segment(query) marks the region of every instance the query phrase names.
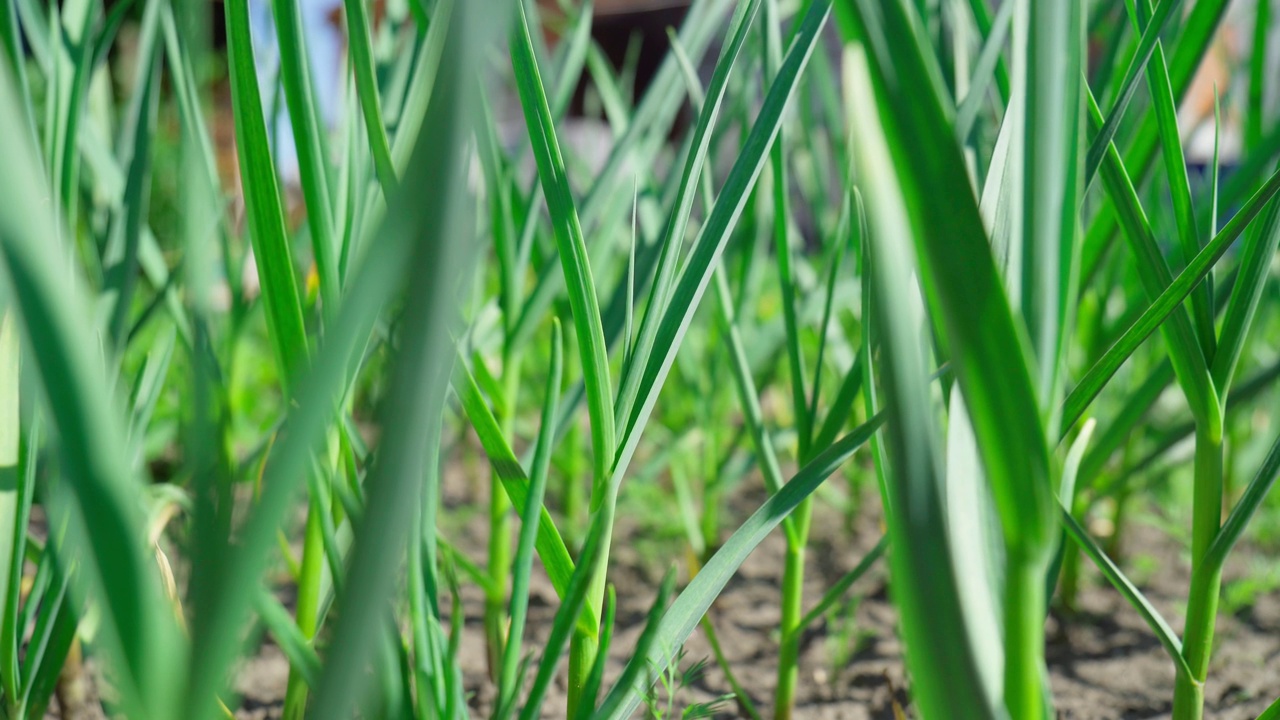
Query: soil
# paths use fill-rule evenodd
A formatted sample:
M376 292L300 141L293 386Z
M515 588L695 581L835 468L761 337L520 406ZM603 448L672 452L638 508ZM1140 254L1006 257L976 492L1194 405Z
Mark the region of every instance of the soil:
M1055 610L1047 621L1047 658L1058 717L1076 720L1168 719L1175 678L1172 663L1137 613L1090 568L1085 569L1077 612L1068 618ZM804 720L895 720L895 708L912 717L894 609L888 598L887 567L882 561L852 588L845 613L829 613L803 636L796 718ZM748 559L714 605L710 616L733 674L764 717L770 717L776 666L779 585L785 544L777 530ZM1280 692L1280 597L1273 593L1259 595L1250 607L1236 614L1220 613L1206 705L1206 719L1253 720ZM617 676L640 631L665 568L663 558L683 557L676 541L653 541L653 530L626 516L620 518L610 567L620 606L605 687ZM875 545L881 522L870 510L850 529L839 512L817 503L807 561L806 601L810 604ZM1183 624L1179 597L1185 593L1189 572L1176 544L1150 524L1135 522L1126 530L1125 557L1140 558L1147 571L1134 579L1175 629ZM266 639L257 655L246 660L235 684L243 699L236 716L248 720L279 718L288 670L286 658ZM482 624L483 597L475 586L463 586L465 622L460 659L474 717L486 717L495 693L488 676ZM484 507L484 499L458 481L447 483L443 521L455 546L475 558L484 557L485 515L466 508ZM704 662L705 671L689 680L674 696L675 717L691 703L713 702L732 691L700 628L686 643L682 668ZM544 641L558 603L549 581L535 568L526 646L537 650ZM1228 584L1262 556L1247 544L1236 553L1225 574ZM563 712L563 668L545 703L544 718L556 718ZM740 498L724 519L727 526L744 518L763 498ZM715 718L745 717L731 700L721 704ZM665 708L669 696L660 691L657 696ZM61 717L56 700L49 716ZM102 717L92 711L75 717Z
M1080 720L1169 718L1174 681L1173 665L1138 614L1090 568L1085 569L1077 613L1068 618L1055 611L1047 622L1047 657L1058 717ZM797 718L813 720L895 719L895 704L910 714L909 690L896 631L896 613L888 598L887 568L882 562L851 589L847 620L821 620L803 636ZM776 665L779 585L785 545L777 530L750 557L715 604L710 615L730 667L764 717L770 717ZM1222 720L1253 720L1280 692L1280 596L1264 593L1239 615L1220 614L1205 716ZM611 564L612 581L618 589L617 626L606 685L617 675L637 638L665 568L662 558L681 557L678 543L672 542L665 552L655 551L652 530L625 516L619 520ZM820 503L815 512L807 573L806 598L811 603L876 544L881 522L869 511L851 530L837 511ZM1126 531L1126 557L1141 557L1150 577L1139 577L1141 588L1175 628L1180 628L1188 570L1175 542L1149 524L1134 522ZM485 717L495 691L488 681L481 615L484 599L474 586L463 591L465 622L460 658L475 717ZM278 712L286 674L284 657L269 642L240 674L239 688L245 695L241 718L265 718ZM486 536L484 514L459 515L485 500L459 482L446 486L444 523L458 522L450 531L451 542L474 558L483 557ZM677 712L689 704L713 701L731 691L700 628L686 643L683 667L705 661L706 670L679 690L673 702ZM537 649L546 636L558 602L548 580L538 571L533 580L527 646ZM1259 554L1247 546L1238 551L1226 574L1228 584ZM552 687L544 717L555 718L563 706L563 677ZM762 498L742 498L724 522L740 522ZM742 717L730 700L715 717Z

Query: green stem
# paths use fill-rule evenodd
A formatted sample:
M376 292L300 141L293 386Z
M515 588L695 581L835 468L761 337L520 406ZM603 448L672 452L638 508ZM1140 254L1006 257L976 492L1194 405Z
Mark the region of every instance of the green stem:
M594 703L595 698L585 699L585 684L595 660L598 650L598 640L575 627L570 641L569 664L569 688L567 704L567 717L576 717L580 706L585 702Z
M488 547L488 567L491 583L486 599L484 619L490 675L496 681L506 640L507 622L507 593L512 567L512 541L511 504L497 472L492 472L490 495L490 529ZM503 416L499 420L503 437L513 437L515 406L518 398L521 363L521 354L508 351L504 357L503 378L504 402L499 409Z
M1190 677L1180 672L1175 685L1173 720L1198 720L1203 717L1204 689L1212 647L1221 583L1221 564L1205 563L1205 555L1220 530L1222 507L1223 446L1221 437L1198 430L1196 436L1192 548L1192 578L1183 637L1183 654L1192 673Z
M490 529L488 544L488 569L490 577L490 586L485 599L484 624L490 678L496 681L506 637L506 596L512 559L510 547L511 541L510 502L495 471L491 483L489 515Z
M1064 553L1060 584L1058 589L1061 605L1066 612L1073 613L1078 610L1078 601L1082 555L1077 546L1068 539L1064 538ZM1081 520L1086 514L1089 503L1085 498L1083 493L1079 493L1075 500L1072 515Z
M1119 562L1123 552L1123 530L1126 523L1126 519L1132 493L1131 487L1126 483L1116 494L1113 500L1114 504L1112 516L1112 525L1111 534L1107 541L1105 548L1108 556Z
M1004 688L1005 700L1010 718L1044 718L1045 702L1043 691L1043 680L1045 676L1044 652L1045 563L1026 550L1010 546L1008 553L1005 586L1005 657Z
M811 500L806 500L795 510L797 541L789 543L786 551L782 587L780 632L782 638L780 648L774 714L775 720L791 720L798 682L799 645L802 633L798 631L803 614L803 587L808 525L812 507Z
M586 696L589 685L589 677L599 648L599 628L592 628L590 633L584 631L578 622L570 639L569 674L566 717L575 717L583 702L595 707L596 698ZM601 618L604 595L607 584L607 572L617 499L616 492L607 492L592 511L604 513L601 544L587 594L586 603L592 617ZM593 505L597 502L597 498L592 498Z
M319 498L313 495L310 502L305 532L301 571L297 588L297 605L295 617L299 630L308 641L312 641L316 634L318 622L321 582L323 573L324 561L322 514L324 510ZM283 716L285 720L302 720L306 710L308 688L301 672L296 668L291 667L287 684Z

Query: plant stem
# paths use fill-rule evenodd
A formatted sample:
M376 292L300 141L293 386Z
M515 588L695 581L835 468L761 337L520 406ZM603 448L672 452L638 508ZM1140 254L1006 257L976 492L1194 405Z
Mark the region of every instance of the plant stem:
M319 498L313 495L310 500L305 532L301 571L297 587L297 605L295 617L299 630L308 641L313 640L317 630L321 583L324 565L322 514L324 510ZM287 720L302 720L305 714L308 688L302 674L295 668L291 667L287 685L283 716Z
M1069 613L1075 613L1078 609L1078 601L1082 555L1077 546L1069 540L1064 538L1064 553L1058 593L1062 608ZM1078 519L1083 520L1091 501L1085 499L1085 493L1078 493L1073 504L1072 514Z
M575 717L581 704L585 701L594 703L594 698L588 700L583 697L585 689L585 682L594 663L598 648L597 640L576 627L571 637L569 656L569 682L567 706L567 717Z
M511 503L502 485L499 475L495 470L492 474L490 494L490 529L488 547L489 560L488 567L491 583L485 606L484 622L491 679L496 681L506 640L507 620L507 592L512 562L511 541L512 537L511 514ZM499 420L504 437L512 437L514 427L514 408L518 397L522 354L508 351L504 360L503 375L503 389L504 399Z
M490 577L490 587L485 599L484 624L490 678L496 681L506 637L506 594L511 563L511 527L510 518L511 504L495 471L491 483L489 517L490 529L488 541L488 570Z
M807 499L795 511L797 542L789 543L786 551L782 587L780 632L782 639L780 648L774 714L775 720L791 720L799 674L798 669L800 635L798 625L803 616L803 586L808 529L812 506L811 500Z
M568 693L566 717L575 717L584 701L594 708L596 697L585 697L590 675L597 654L599 642L599 627L593 628L589 634L581 628L581 623L577 623L570 640ZM593 617L600 618L607 581L607 571L617 498L616 491L606 491L593 512L604 512L601 544L587 594L586 603ZM594 496L592 502L596 503Z
M1045 586L1044 579L1047 565L1032 552L1011 545L1008 550L1005 586L1005 658L1004 687L1005 701L1010 718L1043 718L1045 710L1045 699L1043 695L1044 663L1044 628Z
M1221 437L1197 429L1195 454L1192 550L1192 576L1183 641L1183 654L1192 672L1191 678L1179 673L1175 686L1173 720L1198 720L1203 716L1204 688L1212 647L1221 582L1221 564L1205 564L1205 555L1220 529L1222 506L1223 445Z

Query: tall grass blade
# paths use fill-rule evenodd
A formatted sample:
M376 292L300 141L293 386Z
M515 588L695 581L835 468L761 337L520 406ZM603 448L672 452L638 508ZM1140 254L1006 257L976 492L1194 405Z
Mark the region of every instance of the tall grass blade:
M271 0L280 62L280 76L295 141L298 167L307 213L320 289L327 313L336 309L338 297L337 271L332 202L329 187L329 165L323 139L320 112L314 96L314 82L310 66L310 58L298 0ZM249 99L241 95L242 102ZM246 31L244 42L249 39Z
M1090 182L1101 165L1109 145L1113 140L1125 113L1160 39L1160 35L1182 0L1161 0L1142 32L1138 46L1123 76L1118 96L1097 134L1091 142L1086 156L1085 177L1086 185ZM1137 0L1144 3L1149 0Z
M365 484L367 501L348 569L346 588L336 607L363 610L342 612L334 628L331 648L311 714L319 720L348 717L367 677L362 670L385 629L385 609L394 586L405 534L412 525L413 505L401 499L420 496L428 456L419 431L442 412L452 361L447 330L454 317L449 309L457 292L467 292L450 280L470 277L474 243L448 241L444 238L468 237L462 192L463 142L442 147L433 168L445 182L423 202L403 191L393 202L390 217L410 203L422 203L413 215L415 243L406 272L417 280L408 287L400 344L390 380L392 389L382 410L384 431L377 457ZM427 142L470 135L480 87L470 73L488 48L493 22L482 11L497 12L496 6L456 8L453 28L443 56L449 59L449 73L440 75L437 98L452 102Z
M598 299L581 228L565 169L553 122L534 54L528 21L521 2L511 44L512 62L544 193L553 223L559 257L569 291L569 298L580 351L591 423L595 484L603 483L616 442L611 379Z
M634 404L624 428L612 469L611 488L619 485L654 406L656 399L721 254L763 168L768 151L781 125L781 116L794 91L831 8L831 0L814 0L802 19L795 38L736 161L689 255L657 328L654 345L661 352L650 357L643 369Z
M1179 275L1165 287L1148 308L1107 351L1071 391L1064 402L1062 427L1064 432L1076 423L1089 405L1123 363L1129 358L1142 342L1180 308L1183 301L1206 276L1231 245L1252 223L1280 190L1280 171L1272 176L1195 257ZM1267 214L1269 219L1276 214L1274 209ZM1234 340L1230 345L1224 344L1223 349L1234 346Z
M385 196L391 197L398 183L385 126L378 89L369 20L365 5L361 0L343 0L347 24L347 38L358 99L378 180Z
M519 461L506 442L496 420L481 396L479 389L465 364L458 362L453 385L465 413L475 428L483 448L517 512L523 516L528 502L530 481ZM575 567L563 539L549 513L543 508L536 544L539 556L557 593L563 598ZM595 627L590 616L585 616L584 627Z
M1065 507L1060 510L1062 521L1067 532L1073 540L1094 562L1111 583L1139 613L1156 635L1166 652L1178 667L1180 673L1190 673L1182 654L1182 645L1173 629L1139 589L1129 580L1119 568L1092 539Z
M537 535L540 526L543 501L549 472L557 406L562 381L563 361L563 342L559 321L554 319L551 343L552 349L544 402L527 498L521 516L521 526L513 567L508 640L503 650L498 707L500 715L505 715L512 708L519 690L519 670L524 631L528 605L530 576Z
M885 418L877 416L839 440L808 463L740 526L702 568L663 616L657 635L644 659L653 673L661 673L672 660L672 652L682 646L720 592L750 554L778 524L878 430ZM641 701L644 689L639 683L614 684L601 707L612 708L610 712L597 714L597 720L628 718Z
M604 545L604 532L607 526L604 513L597 513L593 518L579 554L579 563L570 577L562 597L562 602L553 619L551 631L543 647L543 654L520 716L520 720L534 720L540 716L542 705L572 632L584 613L590 582Z
M641 321L634 348L624 369L618 396L617 423L624 435L628 433L631 413L639 393L643 373L655 348L660 321L670 301L671 288L675 280L691 212L712 139L712 132L726 95L730 75L760 6L760 0L740 4L733 17L728 41L722 50L698 114L698 119L690 140L690 148L680 173L677 193L660 242L661 249L649 295L648 309ZM680 67L687 66L692 63L677 36L674 47L681 49L672 53ZM685 82L691 92L698 92L698 86Z
M228 55L237 151L239 156L248 228L260 277L270 333L280 373L286 384L286 393L292 392L294 380L307 363L308 346L277 176L267 138L265 119L261 104L252 44L247 0L231 0L225 4L228 39ZM322 217L314 216L317 224L323 223Z
M1187 165L1178 124L1177 111L1162 45L1157 41L1151 61L1147 65L1148 82L1158 124L1162 156L1173 202L1175 219L1184 262L1191 260L1201 249L1200 229L1196 218L1187 171ZM1191 296L1192 317L1206 361L1210 361L1216 353L1216 332L1214 327L1211 288L1207 283ZM1149 0L1137 0L1137 19L1141 24L1150 13Z
M103 646L116 673L123 706L140 717L163 716L176 698L171 689L181 670L181 642L166 602L162 598L155 568L142 543L143 521L135 497L141 489L131 472L124 451L123 422L107 397L109 385L100 359L84 339L94 336L82 279L68 273L67 248L49 202L37 156L24 133L4 133L0 135L0 155L8 159L8 171L0 175L0 246L16 309L23 321L25 343L40 371L45 404L57 435L72 506L92 543L75 548L84 582L101 601ZM15 86L7 70L0 73L0 125L18 129L22 122Z
M1139 201L1135 187L1114 146L1109 144L1101 170L1104 182L1124 225L1126 237L1137 260L1137 268L1145 293L1154 300L1172 281L1168 266L1159 248L1149 221ZM1171 311L1170 323L1162 327L1177 376L1194 414L1210 433L1219 434L1221 423L1217 394L1202 349L1187 311L1181 307ZM1100 121L1096 102L1090 92L1088 96L1090 117L1094 130Z

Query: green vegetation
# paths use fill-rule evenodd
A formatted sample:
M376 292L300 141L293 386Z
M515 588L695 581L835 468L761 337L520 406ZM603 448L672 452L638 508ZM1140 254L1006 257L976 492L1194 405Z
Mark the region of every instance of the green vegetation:
M1224 589L1224 569L1257 515L1259 545L1275 545L1280 445L1272 425L1280 327L1273 261L1280 238L1280 127L1266 107L1268 2L1259 3L1242 98L1223 93L1241 117L1243 146L1228 175L1217 145L1203 181L1190 171L1179 110L1223 20L1227 0L1054 2L1035 0L695 0L644 88L632 63L615 68L592 35L593 4L447 0L342 4L346 50L340 77L326 78L309 51L299 0L270 0L280 75L266 87L249 0L227 0L217 18L202 1L0 0L0 310L0 718L43 718L79 645L99 661L106 712L127 718L224 718L238 706L232 677L268 635L288 660L284 718L620 718L800 715L802 640L827 614L841 614L839 662L863 634L848 625L847 594L886 557L915 717L1055 718L1045 659L1045 618L1052 606L1070 623L1091 564L1147 624L1172 662L1174 720L1203 718L1219 611L1239 613L1278 583L1270 566ZM775 688L743 687L708 611L750 555L779 527ZM1120 541L1133 508L1166 501L1170 486L1184 490L1164 516L1191 567L1181 633L1127 576ZM817 598L804 594L821 505L834 504L852 527L883 518L883 537ZM634 526L688 552L651 587L616 587L620 530ZM468 585L480 591L488 677L464 676L461 648ZM586 113L607 121L607 152L582 151L569 109L581 87ZM618 595L654 598L633 643L622 648ZM715 662L725 695L685 706L679 694ZM297 188L284 182L276 119L285 110L296 150ZM541 574L556 596L551 622L535 626L533 597ZM327 126L317 87L340 86L337 125ZM685 658L684 643L700 629L715 658ZM226 51L212 47L213 27L225 27Z

